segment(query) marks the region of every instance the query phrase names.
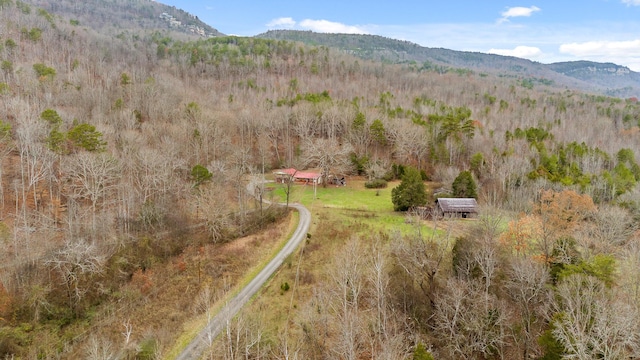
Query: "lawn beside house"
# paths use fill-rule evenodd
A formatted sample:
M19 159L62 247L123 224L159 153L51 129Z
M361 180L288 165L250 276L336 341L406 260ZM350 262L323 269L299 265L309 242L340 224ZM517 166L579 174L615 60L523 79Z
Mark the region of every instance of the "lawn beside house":
M418 228L414 221L408 221L406 213L394 211L391 196L391 190L401 182L390 182L388 187L383 189L368 189L364 187L365 180L361 178L348 178L346 186L327 185L326 187L320 185L315 188L310 184L292 184L289 203L298 202L306 206L312 212L313 216L322 216L323 212L328 216L340 219L342 223L360 229L362 233L399 231L404 235L420 231L423 235L430 234L432 228L429 222L422 222ZM268 194L266 198L273 201L286 202L286 184L270 183L268 187Z

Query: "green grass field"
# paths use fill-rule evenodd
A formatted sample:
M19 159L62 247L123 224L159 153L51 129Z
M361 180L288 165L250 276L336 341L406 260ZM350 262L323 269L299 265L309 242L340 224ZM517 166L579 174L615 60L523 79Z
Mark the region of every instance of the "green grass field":
M386 189L365 189L363 180L349 180L347 186L340 186L330 185L326 187L318 186L314 189L313 185L296 184L292 186L289 200L290 204L296 202L303 204L315 215L322 213L329 213L340 218L345 225L360 225L354 228L362 229L361 232L380 231L398 231L404 234L418 231L415 225L406 223L406 214L393 211L393 204L391 200L391 190L400 183L392 181ZM286 201L286 186L281 184L272 183L268 185L271 200L282 202ZM431 231L427 224L423 224L421 230L423 234Z

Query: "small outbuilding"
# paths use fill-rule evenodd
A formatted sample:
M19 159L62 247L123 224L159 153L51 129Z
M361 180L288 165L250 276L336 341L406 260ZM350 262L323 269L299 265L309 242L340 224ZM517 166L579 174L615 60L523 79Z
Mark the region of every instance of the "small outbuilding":
M472 198L436 198L436 209L441 215L446 216L468 218L472 217L476 217L478 213L478 207L476 199Z

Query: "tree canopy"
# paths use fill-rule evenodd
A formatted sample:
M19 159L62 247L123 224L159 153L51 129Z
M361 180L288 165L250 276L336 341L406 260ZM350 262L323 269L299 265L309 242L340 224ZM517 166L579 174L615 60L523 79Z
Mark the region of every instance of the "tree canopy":
M194 182L194 187L197 187L203 183L208 181L212 178L213 174L205 167L199 164L197 164L192 168L191 172L191 176Z

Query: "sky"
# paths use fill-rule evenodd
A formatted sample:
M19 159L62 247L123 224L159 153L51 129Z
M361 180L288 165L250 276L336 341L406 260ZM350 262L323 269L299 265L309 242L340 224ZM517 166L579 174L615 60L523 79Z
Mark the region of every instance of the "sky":
M295 0L159 0L159 2L185 10L224 34L242 36L253 36L275 29L311 30L316 32L369 34L413 42L425 47L444 48L463 51L472 51L520 57L543 63L582 60L617 63L640 73L640 0L516 0L512 1L454 0L378 0L331 0L317 1Z

